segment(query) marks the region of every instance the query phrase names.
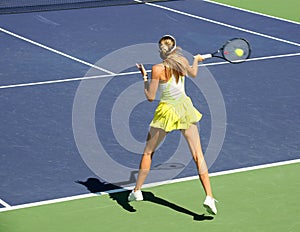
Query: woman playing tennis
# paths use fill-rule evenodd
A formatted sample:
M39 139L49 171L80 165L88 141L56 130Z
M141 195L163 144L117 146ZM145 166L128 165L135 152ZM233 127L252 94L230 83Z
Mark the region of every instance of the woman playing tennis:
M146 145L144 151L140 164L139 171L135 188L129 195L128 201L139 201L143 199L141 188L150 170L153 155L157 147L165 137L168 132L180 129L188 144L199 174L199 178L206 194L206 198L203 205L210 214L217 214L217 210L215 204L215 200L213 197L208 171L201 146L197 123L202 117L201 113L194 107L190 98L186 95L184 86L185 76L196 77L198 70L198 62L205 60L199 55L195 56L191 67L188 61L181 53L181 49L176 46L176 41L174 37L170 35L165 35L159 41L159 47L160 55L162 59L162 63L157 64L152 67L152 76L150 81L148 81L146 70L141 63L136 65L141 72L144 79L144 90L146 98L150 101L154 101L158 87L161 93L160 100L151 123Z

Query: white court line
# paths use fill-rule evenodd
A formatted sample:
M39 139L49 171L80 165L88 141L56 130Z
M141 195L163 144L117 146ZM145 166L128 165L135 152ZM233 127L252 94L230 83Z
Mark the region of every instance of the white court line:
M289 44L294 45L300 47L300 44L295 42L290 41L272 36L265 34L257 32L239 27L224 23L206 18L192 14L188 13L182 11L167 7L151 3L144 2L139 0L133 0L136 2L143 3L146 5L162 9L168 11L183 15L193 18L195 18L204 21L219 25L233 29L241 31L252 34L266 38L278 41Z
M114 73L110 71L87 62L67 54L54 49L49 47L42 44L29 39L17 34L7 30L0 27L0 31L2 31L2 32L17 38L32 44L50 51L54 53L58 54L65 57L83 64L91 67L102 71L109 74L114 74Z
M6 208L10 208L12 206L10 205L1 199L0 200L0 204L2 205Z
M277 17L270 15L258 12L245 9L239 7L233 6L226 4L213 1L209 0L203 0L201 1L207 2L213 4L219 5L230 8L245 12L254 14L270 18L291 23L295 24L300 25L300 23L295 21L290 20L278 17Z
M118 189L108 191L104 192L84 194L80 195L62 198L56 199L37 202L19 205L7 207L8 208L0 208L0 212L2 212L14 210L27 208L39 206L52 204L57 203L64 202L81 199L84 199L92 197L110 194L120 192L131 190L135 187L134 186L130 186L132 187L129 187ZM211 177L217 176L221 176L231 174L244 172L249 171L262 169L286 165L300 163L300 159L297 159L293 160L285 161L273 163L248 167L236 169L224 171L213 173L210 174ZM162 185L170 184L198 179L200 177L196 176L192 176L190 177L183 178L153 183L144 185L144 189L145 189Z
M206 21L216 24L242 31L257 35L271 39L294 45L296 46L300 46L300 44L278 38L263 34L252 31L237 27L227 24L212 20L198 16L187 13L173 9L166 7L150 3L145 3L142 1L138 0L134 0L134 1L145 4L151 6L174 12L180 14L195 18ZM91 67L102 71L112 75L115 75L115 73L87 62L54 49L37 42L34 41L12 32L0 27L0 31L17 38L35 45L50 51L68 58ZM32 84L19 84L18 87L23 86L30 85ZM49 81L44 83L58 83L59 81L54 82ZM4 86L1 88L10 88Z
M116 74L108 74L95 76L85 77L77 77L65 79L56 80L48 81L36 82L26 83L16 84L6 85L0 86L0 89L5 89L21 87L25 87L41 85L52 84L70 82L86 80L96 79L100 78L113 77L131 75L136 74L140 74L140 71L136 71L132 72L128 72ZM247 62L256 61L273 59L290 57L299 56L300 56L300 53L294 53L290 54L287 54L271 56L252 58L251 58L245 61ZM213 66L226 64L230 64L231 63L225 61L223 62L217 62L205 64L201 64L199 65L200 67L205 66ZM151 73L151 70L147 70L147 73Z
M291 160L279 162L272 163L260 165L249 167L240 168L231 170L227 170L214 173L210 173L209 176L212 177L220 176L237 173L245 172L250 171L257 170L274 167L292 164L299 163L300 163L300 159L294 159L296 160ZM154 187L161 185L176 183L193 180L199 179L199 178L198 174L197 176L194 176L182 178L171 180L159 182L157 183L146 184L143 186L147 188ZM131 190L133 188L132 186Z
M131 72L115 74L107 74L95 76L83 77L72 78L55 80L49 81L35 82L18 84L14 84L10 85L0 86L0 89L4 89L22 87L26 87L40 85L53 84L57 83L61 83L77 81L95 79L108 77L121 76L136 74L140 73L140 71L135 71L137 72ZM148 70L147 72L149 72Z
M107 73L111 75L106 75L90 77L86 77L70 79L51 81L22 84L4 86L0 86L1 89L8 88L37 85L44 84L57 83L69 81L75 81L79 80L96 78L112 76L116 76L134 74L139 72L124 73L120 74L115 74L109 71L94 65L51 48L26 38L6 30L0 27L0 31L8 34L43 48L58 54L66 57ZM32 203L15 206L11 206L5 202L0 199L0 203L7 208L0 209L0 213L5 211L31 207L50 204L86 198L128 190L134 188L130 186L130 188L113 190L105 192L97 193L93 194L93 193L63 198L51 200ZM290 44L300 46L300 44L278 38L248 30L230 25L212 20L176 10L170 8L157 5L149 3L145 3L145 4L156 7L191 17L199 19L220 25L234 29L246 32L268 38ZM211 173L210 176L217 176L253 170L284 165L295 163L299 163L300 159L294 160L281 162L238 169L225 171L216 173ZM195 176L191 177L162 182L145 185L145 188L166 184L168 184L185 181L196 179L199 177ZM300 55L300 53L296 53L294 54L282 55L249 59L249 61L269 59L284 57L295 56ZM215 65L224 64L228 62L218 62L220 63L208 64L205 66L211 65ZM134 0L140 2L142 1Z

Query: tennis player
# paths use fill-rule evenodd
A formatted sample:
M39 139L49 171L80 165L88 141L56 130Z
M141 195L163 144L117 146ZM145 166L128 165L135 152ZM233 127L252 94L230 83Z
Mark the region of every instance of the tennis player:
M199 178L206 194L206 198L203 205L210 214L217 214L217 210L215 204L215 200L213 197L208 171L201 146L197 123L201 119L202 115L193 105L191 99L185 94L185 76L196 78L198 71L198 63L204 60L199 54L195 56L191 67L188 61L181 53L181 48L176 46L176 41L174 37L170 35L165 35L159 41L159 49L162 62L153 66L151 80L148 82L147 72L141 63L136 65L141 72L144 79L144 90L146 98L150 101L154 101L158 87L161 93L160 100L155 112L154 117L150 125L147 141L140 164L137 180L135 187L129 195L128 201L139 201L143 200L141 188L150 170L153 155L157 147L165 137L168 132L180 129L188 144L199 174Z

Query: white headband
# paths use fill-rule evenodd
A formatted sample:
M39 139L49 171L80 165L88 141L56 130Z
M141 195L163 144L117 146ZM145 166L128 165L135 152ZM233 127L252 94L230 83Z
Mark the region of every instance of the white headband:
M168 39L168 38L174 41L174 45L172 49L169 51L167 52L169 53L173 52L176 48L176 39L171 35L164 35L159 41L159 45L163 39Z

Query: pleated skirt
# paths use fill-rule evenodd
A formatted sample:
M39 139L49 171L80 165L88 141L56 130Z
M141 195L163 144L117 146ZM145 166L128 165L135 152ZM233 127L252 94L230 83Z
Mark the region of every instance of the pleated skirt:
M187 129L193 124L201 120L202 114L194 107L192 102L189 97L184 97L182 100L170 103L168 102L160 102L156 109L153 119L150 124L150 126L156 128L160 128L168 132L175 130Z

